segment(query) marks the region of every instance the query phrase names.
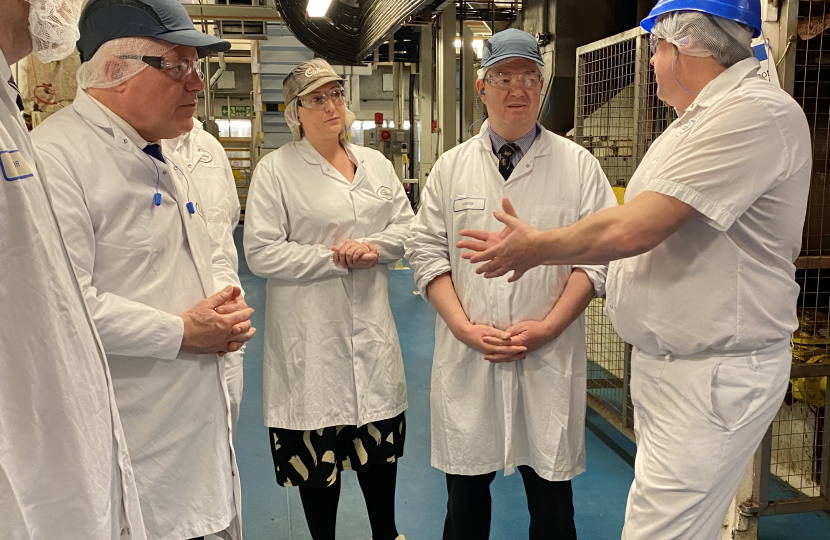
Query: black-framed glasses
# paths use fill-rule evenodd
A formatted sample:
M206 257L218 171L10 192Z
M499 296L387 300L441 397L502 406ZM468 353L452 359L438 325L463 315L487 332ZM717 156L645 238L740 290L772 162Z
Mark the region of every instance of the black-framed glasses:
M179 81L186 80L195 71L201 80L204 80L204 75L202 69L202 60L188 57L171 60L161 56L149 56L123 55L118 58L125 59L132 59L139 60L154 68L162 71L174 79Z
M336 88L327 93L314 93L296 98L300 106L311 109L323 109L330 99L334 106L340 106L345 100L345 91L341 88Z
M542 76L538 71L536 72L527 72L518 74L497 72L495 73L488 73L485 77L485 81L497 88L503 90L507 90L512 88L516 83L523 89L532 89L538 86L541 82Z

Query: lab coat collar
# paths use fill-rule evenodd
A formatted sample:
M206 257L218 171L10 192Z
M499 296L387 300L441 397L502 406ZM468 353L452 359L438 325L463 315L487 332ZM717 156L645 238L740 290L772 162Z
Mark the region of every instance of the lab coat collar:
M92 124L112 135L114 145L124 150L142 153L147 141L140 137L135 129L83 90L79 88L73 103L74 110L82 117Z
M18 95L12 87L7 83L13 76L10 66L7 61L4 54L0 50L0 77L4 86L4 90L14 104L15 103Z
M756 58L752 57L741 61L729 68L707 84L690 106L686 111L699 107L707 107L717 102L725 95L740 85L745 79L757 76L758 71L760 68L760 63Z
M322 156L311 144L305 137L294 143L300 155L308 164L320 166L322 173L335 179L347 182ZM351 161L356 164L356 168L354 178L351 183L354 187L362 180L365 175L364 159L358 155L351 144L346 139L341 139L340 143L346 151Z

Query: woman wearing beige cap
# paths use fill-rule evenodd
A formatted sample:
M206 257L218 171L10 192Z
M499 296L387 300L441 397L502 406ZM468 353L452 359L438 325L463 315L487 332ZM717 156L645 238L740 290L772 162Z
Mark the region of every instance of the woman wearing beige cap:
M313 540L334 539L341 470L355 470L366 502L373 540L402 540L395 527L394 504L397 461L404 453L406 388L399 342L389 303L388 264L401 257L414 215L391 164L380 152L348 143L345 136L354 117L346 108L341 79L326 62L318 58L298 65L284 80L285 114L295 140L263 158L255 170L247 204L244 242L247 261L253 273L267 279L264 362L264 412L278 484L298 487Z

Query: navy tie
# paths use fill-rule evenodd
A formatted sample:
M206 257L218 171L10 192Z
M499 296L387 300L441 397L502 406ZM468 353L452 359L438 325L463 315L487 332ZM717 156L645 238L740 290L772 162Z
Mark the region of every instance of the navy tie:
M497 154L499 161L499 170L505 180L507 180L514 169L514 166L511 160L512 157L519 149L517 145L511 143L507 143L501 147Z
M163 163L165 162L161 149L159 144L149 144L144 147L143 151L148 155Z
M16 102L17 106L22 113L24 109L22 100L20 95L19 90L15 82L13 77L9 79L8 83L15 91L17 95L16 98Z

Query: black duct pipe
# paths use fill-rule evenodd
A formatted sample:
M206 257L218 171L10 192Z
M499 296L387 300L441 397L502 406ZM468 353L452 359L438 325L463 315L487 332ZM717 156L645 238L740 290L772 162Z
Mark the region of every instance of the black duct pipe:
M381 0L367 1L357 8L345 4L339 0L333 0L325 18L310 19L306 16L307 0L276 0L277 7L285 23L299 41L319 55L334 64L357 65L388 35L396 30L410 16L421 9L430 0Z

